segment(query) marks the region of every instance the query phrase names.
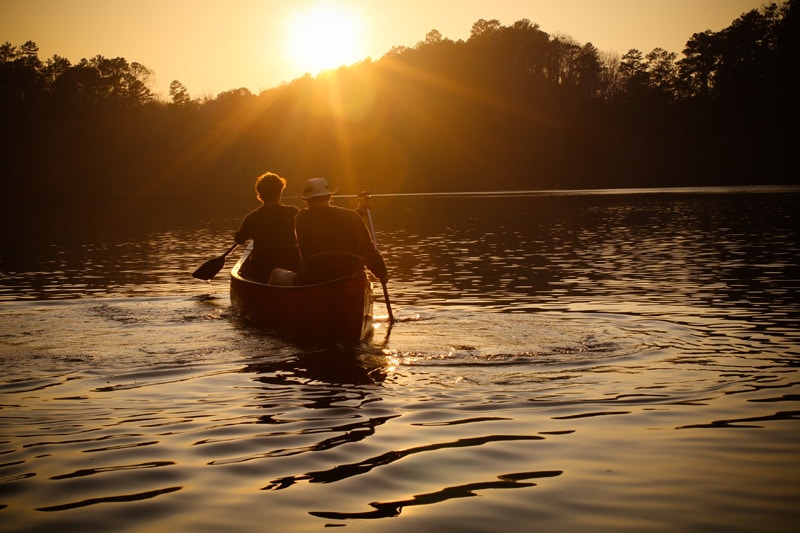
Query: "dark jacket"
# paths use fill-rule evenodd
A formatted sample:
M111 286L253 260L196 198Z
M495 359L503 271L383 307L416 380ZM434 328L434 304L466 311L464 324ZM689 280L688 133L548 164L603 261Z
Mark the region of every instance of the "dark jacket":
M244 274L258 280L266 280L274 268L281 268L289 270L296 270L299 262L299 253L295 236L294 223L295 216L298 210L295 206L282 205L264 205L248 214L243 220L239 229L234 236L234 241L238 244L243 244L248 240L253 239L253 252L251 256L252 263L246 266Z
M362 266L366 266L377 278L384 282L388 279L385 261L376 249L369 232L363 220L355 211L335 206L321 206L301 210L297 215L295 221L297 240L300 249L301 259L300 275L301 279L307 276L302 264L311 262L320 254L353 254L361 258ZM331 279L335 274L323 277Z

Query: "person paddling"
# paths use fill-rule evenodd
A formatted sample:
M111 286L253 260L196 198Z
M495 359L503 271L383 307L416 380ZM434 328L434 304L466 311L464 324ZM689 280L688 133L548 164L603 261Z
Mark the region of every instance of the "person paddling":
M331 197L337 191L331 190L325 178L313 178L305 182L301 197L307 204L307 208L300 211L295 218L295 230L301 258L294 284L303 284L316 283L343 276L365 266L384 284L389 279L385 260L375 246L369 231L361 217L353 210L331 205Z
M253 247L251 258L243 267L242 275L256 281L266 282L274 268L292 270L297 269L300 257L295 236L294 220L299 208L282 204L281 197L286 185L286 180L274 172L266 172L256 179L255 188L258 199L262 202L262 206L246 215L234 236L235 243L240 245L252 239Z

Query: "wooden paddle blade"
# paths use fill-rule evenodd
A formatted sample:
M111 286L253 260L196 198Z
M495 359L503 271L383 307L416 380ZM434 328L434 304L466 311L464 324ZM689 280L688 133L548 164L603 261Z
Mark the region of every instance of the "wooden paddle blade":
M224 266L226 256L223 255L210 260L205 263L195 270L192 275L194 277L203 280L210 280L216 276Z
M231 253L238 245L234 244L223 253L222 255L208 261L195 270L192 275L193 277L207 281L215 277L224 266L227 255Z

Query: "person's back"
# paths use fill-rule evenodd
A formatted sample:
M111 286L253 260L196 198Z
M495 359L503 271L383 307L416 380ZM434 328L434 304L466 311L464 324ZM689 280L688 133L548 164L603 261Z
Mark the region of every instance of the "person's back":
M236 244L243 244L248 240L253 239L253 250L250 261L245 265L243 275L259 281L266 281L274 268L293 270L297 268L299 261L299 253L295 237L294 218L298 211L297 207L280 204L281 192L285 186L285 180L273 173L266 173L258 178L256 185L258 196L264 205L249 213L244 219L234 237Z
M300 249L301 261L296 282L300 284L312 283L332 279L356 268L366 267L382 281L386 281L387 273L385 262L376 249L369 233L361 217L353 210L329 205L331 194L324 179L307 180L303 197L308 203L308 208L300 211L295 218L295 225L298 245Z
M305 209L298 213L295 221L298 245L304 257L321 253L346 252L362 255L368 250L373 248L370 237L359 230L359 226L363 226L363 222L355 211L335 206L325 206Z
M236 234L234 239L237 243L242 244L251 238L254 244L252 255L255 269L266 271L267 277L272 268L278 268L295 269L299 261L299 254L295 237L294 220L298 211L297 207L285 205L265 205L252 212L243 220L241 228Z

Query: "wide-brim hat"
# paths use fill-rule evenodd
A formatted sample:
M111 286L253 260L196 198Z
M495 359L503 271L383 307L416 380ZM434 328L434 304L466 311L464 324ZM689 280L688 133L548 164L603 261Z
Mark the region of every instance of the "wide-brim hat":
M300 198L304 200L321 197L330 196L336 192L339 188L330 189L325 178L313 178L307 180L304 184L303 191Z

